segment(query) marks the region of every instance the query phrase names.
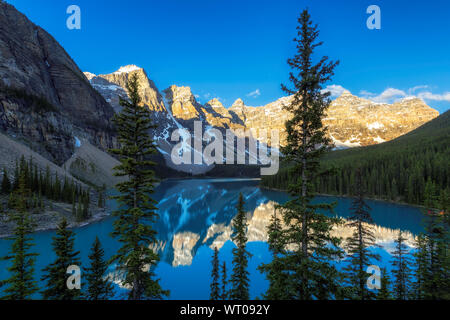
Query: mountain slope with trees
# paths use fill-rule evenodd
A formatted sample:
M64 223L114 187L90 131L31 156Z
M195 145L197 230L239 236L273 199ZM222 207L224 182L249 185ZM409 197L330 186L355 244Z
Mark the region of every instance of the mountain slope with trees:
M355 169L360 168L364 183L364 187L368 197L404 202L443 209L448 206L448 199L450 192L450 167L448 159L450 158L450 110L409 133L391 141L377 145L330 152L321 162L323 168L334 168L336 174L324 176L315 181L316 190L321 193L337 195L353 195L351 186L355 184ZM286 165L277 175L263 178L262 185L271 188L286 189L293 177L290 166Z

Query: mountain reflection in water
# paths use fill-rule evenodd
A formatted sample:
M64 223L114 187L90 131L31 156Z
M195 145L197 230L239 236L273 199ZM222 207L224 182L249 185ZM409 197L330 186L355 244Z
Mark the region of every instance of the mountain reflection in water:
M248 250L252 255L248 268L250 275L250 292L252 299L259 296L267 289L267 280L257 269L258 265L269 262L271 258L266 241L267 237L266 229L274 209L275 204L287 201L289 197L286 193L260 189L258 180L232 179L192 179L188 180L165 180L157 187L153 196L158 202L159 219L154 226L158 233L159 242L156 248L160 254L161 260L154 271L160 279L162 287L171 291L170 299L209 299L209 294L212 248L216 247L220 249L219 256L221 262L226 262L230 274L233 244L230 240L232 219L235 215L239 193L243 193L249 226L248 231ZM383 258L383 264L389 267L390 254L398 229L405 230L410 245L414 236L422 231L422 214L418 208L377 201L368 201L375 225L376 239L383 249L377 249ZM75 229L76 234L75 247L80 253L82 268L89 265L88 255L94 239L98 236L105 250L105 258L109 259L117 250L119 245L116 239L111 238L112 224L114 218L110 217L96 223ZM36 232L33 236L36 245L32 251L39 253L36 262L36 279L41 287L45 284L39 281L42 271L56 257L50 248L55 231ZM339 201L334 214L344 218L348 217L352 199L332 197L318 197L316 201L327 202ZM0 238L0 256L4 256L9 252L10 241ZM8 261L0 261L0 280L8 277ZM343 226L333 231L345 238L353 231ZM112 211L117 204L109 200L108 207ZM118 277L112 266L110 270L112 276Z

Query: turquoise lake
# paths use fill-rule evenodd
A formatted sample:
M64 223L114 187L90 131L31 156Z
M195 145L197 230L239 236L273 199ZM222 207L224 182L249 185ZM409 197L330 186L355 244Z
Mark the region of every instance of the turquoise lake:
M159 185L154 195L159 204L159 219L155 226L160 241L159 250L161 260L155 271L160 279L163 288L171 291L170 299L209 299L209 294L212 248L217 247L221 249L219 255L221 262L226 261L229 275L231 271L231 251L234 245L230 240L230 223L236 212L236 206L239 193L244 195L249 225L248 236L249 240L248 248L252 255L249 266L251 285L250 290L252 299L260 296L267 287L266 277L257 270L259 264L269 262L271 258L267 248L265 229L273 211L274 204L284 202L289 198L286 193L258 188L259 180L231 179L193 179L191 180L166 180ZM382 247L376 249L383 259L377 265L389 267L390 252L398 229L405 230L411 245L413 236L424 230L422 224L424 216L418 208L379 201L368 200L375 226L377 240ZM117 250L118 244L110 235L113 218L107 218L99 222L75 229L76 235L76 249L80 251L82 266L88 266L88 255L95 236L99 237L105 250L106 256L110 257ZM37 279L41 276L41 270L54 259L51 244L54 231L34 233L35 246L32 251L39 253L36 263ZM339 202L334 212L338 216L345 218L349 216L350 198L323 196L316 200L323 202ZM8 253L10 243L7 239L0 239L0 257ZM0 260L0 279L7 278L7 262ZM338 230L337 233L347 234L350 230ZM109 209L114 208L114 203L108 202ZM121 298L124 293L119 291L116 298Z

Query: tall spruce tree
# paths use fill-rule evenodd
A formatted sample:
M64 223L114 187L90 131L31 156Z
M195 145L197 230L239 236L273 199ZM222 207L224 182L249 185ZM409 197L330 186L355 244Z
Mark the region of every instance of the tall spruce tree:
M323 91L324 85L330 80L337 62L330 62L327 57L320 58L317 63L313 63L313 53L322 43L317 41L319 33L317 25L313 25L308 11L304 10L298 19L297 36L295 40L297 52L288 62L292 70L289 75L293 88L282 85L282 89L288 94L293 96L292 102L284 108L292 114L292 118L286 122L286 128L287 136L286 145L282 150L286 160L294 166L289 173L292 179L287 189L292 198L279 208L286 228L282 231L285 245L292 245L295 249L284 252L283 256L280 261L284 267L284 273L291 275L289 281L295 290L292 295L293 299L307 300L312 299L329 299L335 297L338 287L338 273L332 261L342 253L338 247L341 240L330 235L333 225L339 223L338 219L327 217L322 211L334 209L332 204L319 204L311 202L315 196L314 185L319 176L326 173L321 171L319 161L323 155L331 149L331 141L326 135L327 130L322 123L322 119L331 102L329 98L330 93Z
M3 171L3 175L2 182L0 190L0 193L5 194L9 194L11 191L11 182L10 182L6 168L4 168Z
M416 250L413 254L414 258L414 276L415 280L412 286L412 298L419 300L426 299L429 292L428 284L429 284L428 280L430 279L429 271L430 257L428 250L428 237L424 234L420 234L416 239L415 244Z
M375 260L379 260L380 256L371 252L369 248L375 246L375 237L371 225L373 222L370 212L371 208L367 204L364 199L364 193L361 173L359 169L356 170L355 196L350 209L351 213L347 226L353 229L354 231L351 237L347 239L346 243L349 261L349 265L344 270L348 277L348 281L350 285L351 299L366 300L374 298L374 293L366 287L368 277L367 268Z
M126 177L126 180L116 185L119 195L112 197L118 202L119 208L112 214L117 218L114 222L114 230L112 234L122 244L117 253L113 256L112 261L117 263L117 268L124 276L124 284L130 286L129 299L135 300L148 299L161 299L170 293L162 289L153 271L160 258L153 248L157 245L156 232L151 225L157 220L156 201L149 196L153 193L156 181L154 171L150 168L156 165L147 158L156 152L154 142L150 136L150 130L156 128L151 122L149 109L141 104L141 99L139 95L138 75L132 75L127 84L129 100L120 99L120 103L123 108L121 112L115 116L114 121L117 129L120 148L111 150L120 160L120 164L114 168L115 176Z
M7 269L10 274L10 278L2 282L8 286L4 291L3 299L14 300L27 300L32 298L32 295L38 291L37 283L34 279L34 266L36 257L38 254L29 252L34 245L30 236L33 231L33 224L26 205L29 194L29 191L26 186L24 171L19 178L18 190L16 192L15 204L13 213L11 213L11 219L15 224L14 235L8 239L12 241L11 248L9 254L2 259L11 261L11 266Z
M448 214L444 213L443 215L430 217L426 228L427 236L427 241L426 250L428 254L428 265L425 278L425 289L424 298L434 300L446 300L450 299L450 295L449 291L450 285L450 269L449 242L450 244L449 233Z
M105 278L105 275L108 268L108 265L104 259L104 250L101 245L100 241L97 236L92 246L90 256L89 254L90 263L90 267L84 269L85 273L84 277L87 281L87 292L85 295L88 300L107 300L113 296L114 292L114 288L109 279Z
M392 269L392 273L394 277L394 297L398 300L407 300L410 296L409 297L410 281L410 267L411 262L408 256L408 252L407 247L405 244L405 239L401 230L400 230L397 238L395 241L395 250L392 255L393 255L393 259L392 263L394 268Z
M237 247L232 249L233 257L233 267L230 282L231 280L232 287L230 293L230 299L237 300L249 300L249 282L248 261L251 255L246 249L247 241L247 236L246 234L248 225L245 211L244 210L244 202L242 192L239 196L237 207L237 215L233 218L232 225L233 232L231 238L235 243Z
M210 291L210 300L219 300L220 296L219 277L219 263L218 250L215 246L214 250L212 262L211 280Z
M391 288L391 284L389 276L387 271L386 268L382 268L381 271L380 288L377 293L376 298L378 300L390 300L392 299Z
M281 221L277 215L277 210L275 209L268 227L268 239L269 249L272 255L272 261L268 264L263 264L257 268L262 272L266 273L266 277L269 282L269 287L263 297L268 300L290 300L295 294L295 288L291 287L290 278L285 269L283 255L286 254L286 244L283 237L283 233Z
M223 300L228 300L228 296L229 296L227 271L226 262L224 261L222 265L221 273L222 283L221 294L220 298Z
M48 300L75 300L81 298L81 292L77 289L69 289L67 285L68 276L67 271L68 267L72 265L80 266L79 252L74 250L74 239L75 235L73 231L69 230L67 221L64 218L58 225L55 237L54 235L52 245L56 258L50 265L43 269L42 281L46 281L46 287L42 292L43 299Z

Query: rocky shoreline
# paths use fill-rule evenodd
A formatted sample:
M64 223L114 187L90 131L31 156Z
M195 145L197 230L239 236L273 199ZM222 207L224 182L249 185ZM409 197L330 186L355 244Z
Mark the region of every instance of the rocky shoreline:
M32 214L32 219L35 226L34 232L39 232L53 230L57 229L58 222L59 223L63 217L68 221L70 228L76 228L85 226L102 220L110 215L108 208L96 208L94 209L90 218L81 222L77 222L70 211L68 213L66 207L72 207L69 205L60 203L56 203L54 206L54 210L47 210L46 212L37 214ZM0 239L6 238L12 235L14 230L15 224L9 220L7 216L4 214L0 216Z

